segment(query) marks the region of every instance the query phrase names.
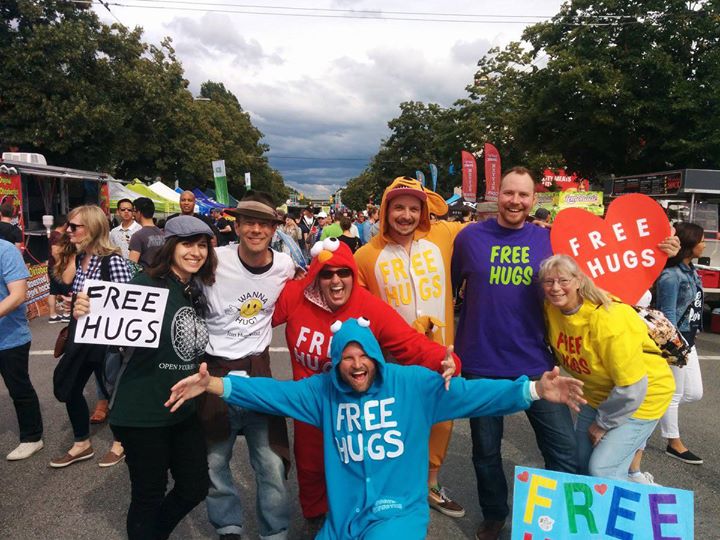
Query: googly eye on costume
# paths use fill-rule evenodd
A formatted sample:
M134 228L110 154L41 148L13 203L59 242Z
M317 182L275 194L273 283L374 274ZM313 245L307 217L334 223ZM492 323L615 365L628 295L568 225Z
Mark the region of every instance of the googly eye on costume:
M341 328L342 327L342 323L340 320L336 320L331 326L330 328L333 333L337 333Z
M367 328L370 326L370 322L367 318L363 317L359 317L357 320L358 326L365 328Z
M317 241L313 246L310 251L311 256L313 257L317 257L323 249L323 241Z
M340 245L340 241L336 238L326 238L323 242L323 249L328 250L326 251L334 252L338 249Z

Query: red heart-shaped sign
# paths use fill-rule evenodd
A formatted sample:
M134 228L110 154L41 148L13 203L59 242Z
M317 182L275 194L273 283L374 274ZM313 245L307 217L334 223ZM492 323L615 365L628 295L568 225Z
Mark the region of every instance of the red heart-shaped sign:
M525 482L528 480L529 476L528 470L523 472L517 475L518 480L522 481L520 482Z
M608 485L604 484L595 484L594 487L595 491L602 495L606 493Z
M611 202L604 220L581 208L568 208L559 212L553 224L550 237L554 254L567 254L575 259L584 273L588 275L597 286L617 296L626 303L636 304L661 273L668 256L656 248L658 243L670 235L670 224L662 207L648 196L640 194L627 194Z

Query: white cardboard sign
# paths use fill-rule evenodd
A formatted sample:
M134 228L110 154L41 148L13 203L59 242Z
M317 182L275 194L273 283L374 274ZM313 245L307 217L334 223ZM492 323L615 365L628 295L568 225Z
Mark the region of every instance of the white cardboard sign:
M106 345L158 348L162 323L168 296L168 290L163 288L109 282L98 280L86 280L84 290L90 298L90 313L78 319L75 335L75 343L108 344Z

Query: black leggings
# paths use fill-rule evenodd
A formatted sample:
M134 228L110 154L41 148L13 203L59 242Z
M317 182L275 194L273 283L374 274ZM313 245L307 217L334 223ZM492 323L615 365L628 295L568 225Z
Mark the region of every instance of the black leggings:
M72 426L75 442L83 441L89 438L90 427L88 406L83 393L86 385L89 379L94 372L102 373L102 360L107 349L107 346L89 345L84 345L79 353L84 357L78 369L69 398L66 402L66 408Z
M127 516L127 531L129 540L166 540L179 522L196 506L205 499L209 486L207 455L204 434L196 415L191 417L177 424L163 427L130 427L111 425L114 436L124 447L131 484L131 501ZM169 469L175 482L173 488L166 494Z

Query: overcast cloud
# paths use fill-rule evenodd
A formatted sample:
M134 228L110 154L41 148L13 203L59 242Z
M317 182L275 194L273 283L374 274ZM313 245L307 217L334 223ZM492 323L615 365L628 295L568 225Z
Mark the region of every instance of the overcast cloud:
M499 3L453 0L443 2L419 1L315 0L311 3L280 3L275 5L356 10L354 16L364 16L358 10L383 10L385 19L317 18L206 12L218 8L217 2L198 11L138 9L110 6L114 15L128 27L143 26L145 40L156 44L165 36L170 36L193 92L198 93L201 84L208 80L219 82L236 95L256 126L264 133L272 166L280 171L287 183L309 196L326 197L362 171L371 156L376 153L383 138L388 136L387 122L399 114L399 103L410 100L447 106L466 96L465 87L472 81L478 60L491 48L519 38L524 24L492 23L467 24L387 20L393 11L496 15L554 15L560 7L559 0L518 1ZM103 21L113 22L105 10L97 10ZM239 10L239 1L227 2L236 6L225 10ZM252 11L272 11L266 7ZM206 0L197 0L197 7Z

